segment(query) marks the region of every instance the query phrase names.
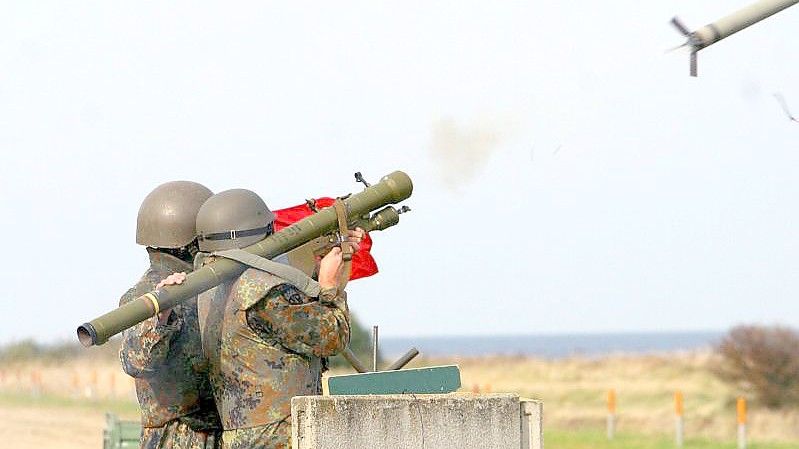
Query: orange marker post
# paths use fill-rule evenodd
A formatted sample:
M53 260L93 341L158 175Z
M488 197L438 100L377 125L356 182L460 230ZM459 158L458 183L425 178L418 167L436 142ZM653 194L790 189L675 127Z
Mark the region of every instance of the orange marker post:
M32 389L33 394L37 396L41 393L42 388L41 373L37 370L33 370L30 374Z
M674 396L675 407L676 425L676 446L682 448L684 443L684 399L682 391L676 390Z
M93 369L91 375L90 379L89 396L92 397L97 396L99 392L98 385L98 374L96 369Z
M607 437L610 441L614 438L615 430L616 406L617 408L616 394L615 389L608 390L607 399L608 416L607 417Z
M109 396L113 397L114 395L115 397L116 383L116 378L115 371L114 373L113 371L109 373L109 383L110 391Z
M746 449L746 429L747 411L746 400L742 397L737 398L737 413L738 435L738 449Z

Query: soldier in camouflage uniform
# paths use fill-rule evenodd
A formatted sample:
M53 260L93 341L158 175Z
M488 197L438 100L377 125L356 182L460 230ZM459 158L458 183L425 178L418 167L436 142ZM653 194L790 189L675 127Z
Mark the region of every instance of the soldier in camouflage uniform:
M343 350L349 342L350 324L345 292L337 291L337 280L341 273L342 257L341 248L335 248L320 261L319 283L306 278L312 284L303 286L303 282L290 282L267 270L271 267L252 262L247 264L261 268L248 268L240 277L199 295L199 309L203 347L209 362L209 374L223 427L222 447L228 449L271 448L290 448L290 401L293 396L321 394L321 358L333 355ZM204 204L196 216L200 251L213 252L211 257L235 257L231 252L257 242L272 233L273 214L258 195L248 190L236 189L218 193ZM356 250L364 232L360 229L351 232L349 239Z
M195 298L142 322L124 332L120 352L120 358L124 371L134 378L142 419L141 447L146 449L165 448L211 449L219 446L221 428L206 371L207 366L202 353ZM146 197L139 211L137 223L137 243L146 246L151 265L139 282L121 297L120 306L162 285L182 282L182 277L168 275L192 271L192 259L197 251L195 224L196 214L203 202L213 194L210 190L199 184L186 181L176 181L161 185Z

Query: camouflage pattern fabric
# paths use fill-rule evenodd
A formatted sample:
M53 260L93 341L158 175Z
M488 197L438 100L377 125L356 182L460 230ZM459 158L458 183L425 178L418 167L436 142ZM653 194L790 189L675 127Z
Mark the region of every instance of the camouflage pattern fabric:
M140 447L143 449L214 449L219 448L221 444L219 432L215 431L208 432L196 431L187 423L179 419L171 421L162 427L150 428L143 428Z
M344 295L326 300L309 297L276 276L250 267L235 281L223 284L200 295L199 308L203 346L209 362L209 374L224 430L222 439L224 448L265 447L288 447L290 423L290 399L295 396L320 394L321 390L322 357L331 356L343 350L348 343L350 334L349 315Z
M289 419L267 425L247 428L229 430L225 430L222 435L222 442L221 447L224 449L249 449L253 448L274 449L291 449L291 424Z
M330 301L319 301L305 295L292 285L282 284L273 288L267 296L248 310L247 314L248 324L266 338L273 339L284 348L296 353L317 357L327 357L339 353L346 347L349 340L349 317L345 292Z
M142 447L184 447L180 441L208 441L208 433L215 434L210 442L216 444L221 426L213 400L213 395L206 371L207 364L202 353L195 298L179 305L172 309L166 323L159 324L157 315L123 332L120 358L124 371L135 379L135 385L144 429ZM158 282L174 272L191 272L192 265L170 255L148 248L151 265L139 282L120 298L120 305L126 304L141 295L153 290ZM167 441L170 437L178 438L173 442Z

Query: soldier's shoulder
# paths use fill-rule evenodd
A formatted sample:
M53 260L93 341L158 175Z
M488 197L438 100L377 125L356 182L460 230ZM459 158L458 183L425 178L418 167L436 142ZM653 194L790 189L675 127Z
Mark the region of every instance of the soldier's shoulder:
M136 284L125 292L120 299L119 303L122 305L140 296L153 290L161 278L154 273L152 269L148 269L142 276Z
M247 309L272 292L282 288L287 285L285 280L273 274L254 268L249 268L242 274L237 282L236 289L242 297L243 307Z
M243 283L256 284L264 286L270 289L275 286L286 283L286 281L277 276L262 270L255 268L247 268L240 278L240 282Z

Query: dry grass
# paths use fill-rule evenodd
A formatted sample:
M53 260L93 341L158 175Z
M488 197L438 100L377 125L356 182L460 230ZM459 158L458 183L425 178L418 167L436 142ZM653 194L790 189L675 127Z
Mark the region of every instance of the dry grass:
M578 431L604 428L607 411L607 390L613 388L617 394L617 429L621 432L653 434L669 434L673 432L675 421L673 399L675 390L683 391L685 399L686 436L722 440L734 440L736 433L735 399L740 393L730 389L711 374L710 367L716 361L709 351L677 354L637 356L618 355L599 358L572 358L553 360L508 357L444 359L419 361L415 365L457 363L461 368L463 389L499 392L513 392L524 396L543 400L545 409L545 428ZM799 442L799 409L772 410L749 404L748 432L752 440L766 441Z
M618 432L634 435L670 435L674 429L673 392L679 388L685 395L686 437L720 441L734 441L736 429L734 397L738 394L713 377L709 369L714 360L708 352L649 356L613 356L598 358L574 358L554 360L506 357L416 360L411 366L457 363L461 366L463 389L497 392L514 392L523 396L543 399L545 406L545 429L553 435L601 435L606 415L606 396L608 388L615 388L618 398ZM57 446L83 448L100 447L104 411L111 410L129 419L137 418L133 381L122 372L112 350L101 354L93 353L66 360L5 361L0 367L0 439L9 447L25 448ZM776 411L750 405L749 434L754 441L799 442L799 409ZM561 447L573 447L562 438Z
M5 357L0 363L0 439L3 447L26 449L53 447L68 449L89 449L102 447L102 432L105 425L105 412L112 412L125 419L138 420L138 411L132 379L123 373L115 357L116 351L113 344L108 347L93 349L80 353L69 351L56 356L51 353Z
M133 389L133 379L123 373L119 365L108 361L92 361L82 360L78 362L69 362L61 364L54 364L35 362L7 365L0 368L0 393L26 394L34 399L38 397L57 397L65 399L83 400L87 401L112 399L117 400L135 401L135 393Z

